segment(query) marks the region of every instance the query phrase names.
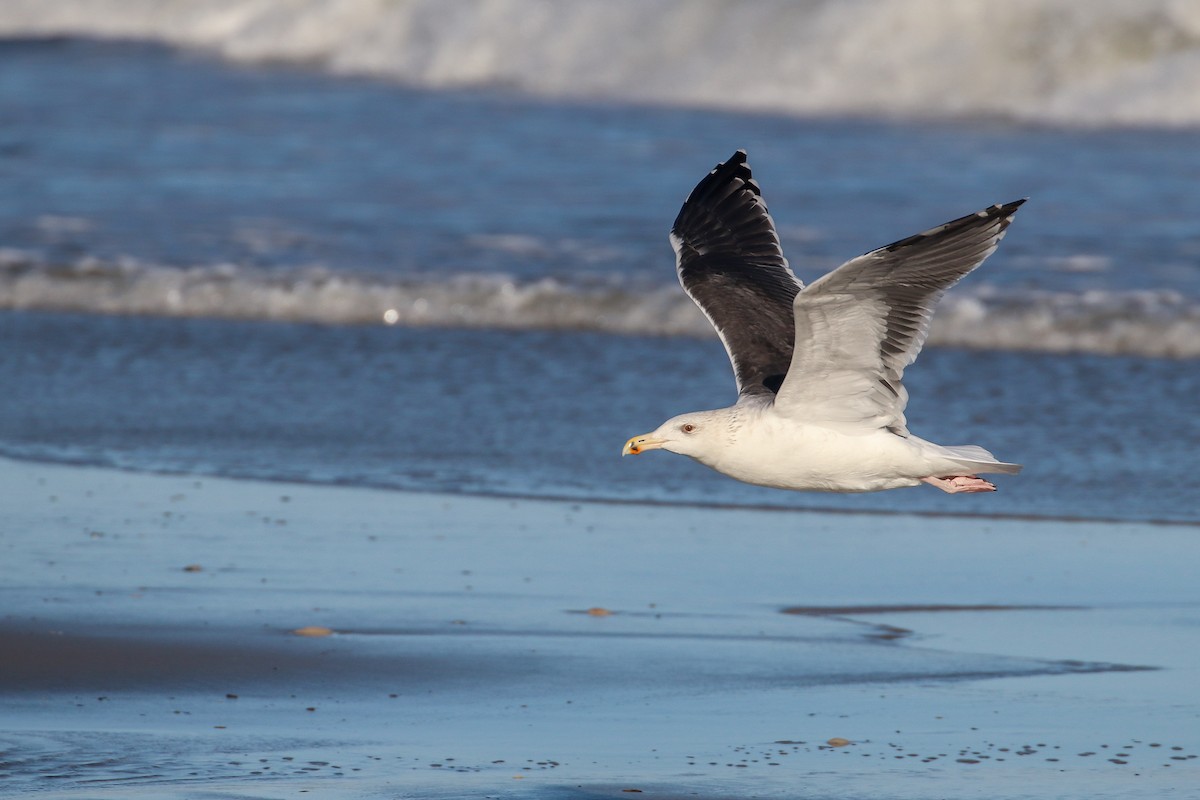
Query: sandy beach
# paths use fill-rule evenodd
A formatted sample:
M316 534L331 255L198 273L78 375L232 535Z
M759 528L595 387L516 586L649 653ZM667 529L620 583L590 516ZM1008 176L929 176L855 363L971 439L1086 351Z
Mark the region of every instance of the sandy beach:
M1200 783L1200 700L1196 693L1200 624L1194 568L1200 549L1194 526L780 512L502 499L141 474L0 460L3 499L0 694L0 794L51 797L546 797L1012 798L1188 797Z

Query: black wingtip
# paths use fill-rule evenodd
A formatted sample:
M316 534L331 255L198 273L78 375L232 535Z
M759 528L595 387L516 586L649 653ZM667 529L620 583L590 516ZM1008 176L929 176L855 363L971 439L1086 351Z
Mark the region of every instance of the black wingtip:
M747 152L743 149L738 149L726 160L719 163L710 170L708 177L699 184L693 192L695 195L697 190L701 190L707 185L712 185L726 182L733 177L737 177L748 183L753 183L752 172L748 165Z
M672 227L673 241L699 255L718 252L785 265L778 239L758 185L747 162L747 152L739 148L724 162L718 164L693 189L684 203Z
M997 210L998 214L1011 217L1019 207L1026 203L1029 199L1027 196L1004 204L998 204L992 207Z
M966 217L960 218L964 220L968 219L972 216L980 218L995 218L999 217L1009 219L1014 215L1018 208L1028 201L1028 197L1001 204L995 204Z
M1023 198L1003 204L995 204L972 214L966 215L884 246L881 250L894 252L934 237L943 237L950 236L962 231L976 228L982 224L989 224L998 220L997 238L1001 238L1009 227L1018 208L1026 202L1029 198Z
M714 202L719 198L728 195L731 190L745 189L757 197L761 197L761 192L747 163L747 155L745 149L738 149L725 161L717 164L694 188L687 198L680 216L676 221L675 228L679 227L680 223L685 217L684 212L689 204L704 204Z
M983 211L979 212L979 216L985 216L991 218L997 217L1001 218L1001 232L1005 231L1011 223L1016 211L1030 198L1026 197L1003 204L996 204Z

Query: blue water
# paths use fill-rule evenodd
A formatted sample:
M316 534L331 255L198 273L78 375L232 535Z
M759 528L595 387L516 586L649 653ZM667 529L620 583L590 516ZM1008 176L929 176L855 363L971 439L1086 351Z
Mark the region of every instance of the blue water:
M167 265L248 264L285 269L315 263L336 269L454 273L499 271L523 277L630 274L663 284L674 280L665 234L683 198L702 174L737 148L747 148L796 272L807 280L862 252L995 202L1031 197L1003 251L1005 260L975 278L988 284L1077 291L1168 287L1200 299L1200 151L1193 131L1068 131L983 123L933 124L807 119L606 104L554 103L501 93L416 91L382 82L336 78L281 68L236 68L155 45L68 40L0 41L0 165L7 190L0 194L0 235L3 245L60 260L86 254L98 259L134 258ZM495 237L516 237L530 247L497 247Z
M0 42L0 245L19 269L71 291L82 265L231 266L286 276L315 265L334 274L490 275L668 287L675 280L665 232L694 181L739 146L748 150L796 272L806 280L856 254L996 201L1031 196L997 255L970 282L1014 292L1118 293L1151 288L1200 299L1200 152L1193 133L1119 130L1080 132L985 122L941 124L824 120L537 100L498 92L430 92L291 69L231 67L196 55L144 44L54 40ZM621 443L675 413L731 402L729 366L716 340L571 331L398 328L115 316L98 302L89 314L0 311L0 454L135 468L465 492L863 509L1200 521L1196 361L1130 356L1028 354L1016 351L929 348L908 375L910 428L923 437L950 444L977 443L1028 467L993 496L946 496L924 487L869 496L798 495L743 486L667 453L621 460Z
M621 459L622 442L678 412L732 402L732 382L719 343L687 339L552 333L349 327L68 315L0 314L0 385L7 387L0 411L0 454L139 468L447 491L593 498L940 512L1200 520L1195 481L1195 397L1200 396L1200 370L1175 360L929 349L908 376L910 428L924 437L949 443L976 442L1028 467L1020 477L999 479L1000 492L985 496L949 496L925 487L858 496L786 493L736 483L682 458L663 453Z

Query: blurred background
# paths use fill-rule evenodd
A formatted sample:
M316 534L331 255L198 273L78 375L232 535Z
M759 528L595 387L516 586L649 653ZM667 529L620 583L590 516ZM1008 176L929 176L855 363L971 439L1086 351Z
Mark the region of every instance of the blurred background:
M656 2L550 0L6 0L0 16L0 454L137 469L476 493L872 510L1200 521L1196 407L1200 378L1200 4L1186 0L1012 0L1001 5L937 0L747 0ZM996 255L944 301L927 350L907 377L913 432L947 444L975 442L1028 467L991 497L948 498L924 488L860 497L785 494L737 484L674 456L619 459L622 441L678 412L732 403L734 386L720 343L676 283L666 232L692 185L737 148L746 148L795 272L806 281L863 252L996 202L1030 197Z

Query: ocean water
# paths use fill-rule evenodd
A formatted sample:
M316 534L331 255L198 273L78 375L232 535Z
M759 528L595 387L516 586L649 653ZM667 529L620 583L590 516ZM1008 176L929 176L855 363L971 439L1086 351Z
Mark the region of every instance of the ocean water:
M328 65L229 64L201 52L138 42L12 38L0 43L0 368L0 454L140 469L475 493L920 512L1200 521L1196 407L1200 386L1200 150L1189 128L1037 125L992 116L876 118L669 106L651 97L569 97L531 87L405 85L386 78L331 74ZM807 281L859 253L998 201L1030 197L995 257L946 299L927 350L908 374L910 428L946 444L977 443L1028 467L991 496L949 496L924 488L853 497L790 494L743 486L666 453L620 460L622 442L674 413L730 403L733 385L721 346L676 284L666 230L693 183L736 148L747 148L795 271Z

